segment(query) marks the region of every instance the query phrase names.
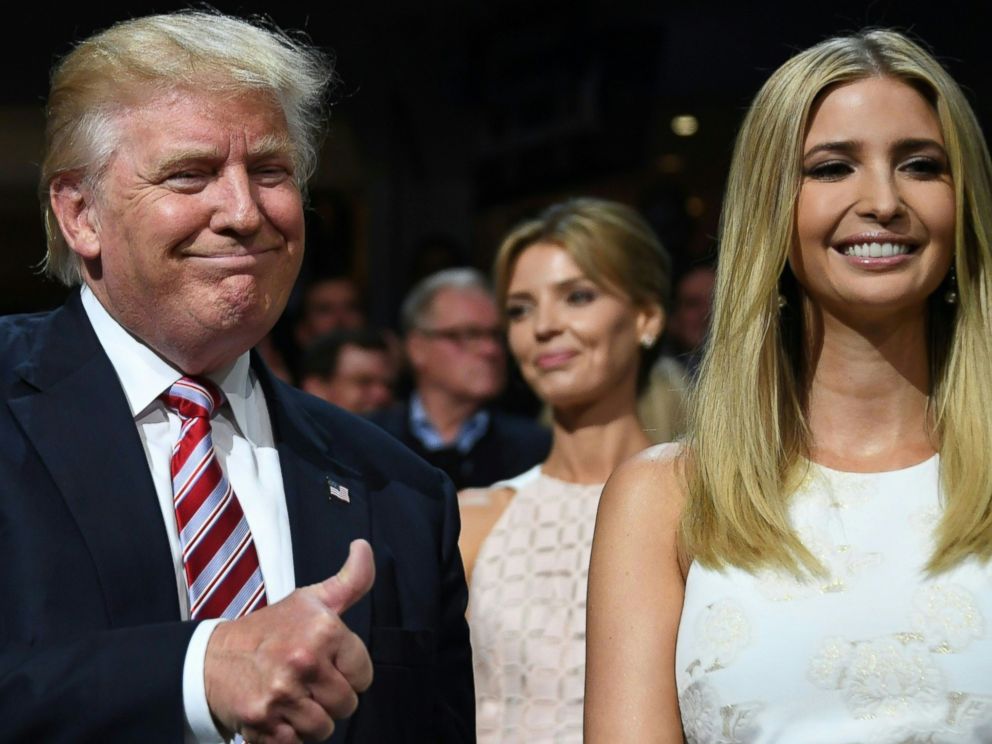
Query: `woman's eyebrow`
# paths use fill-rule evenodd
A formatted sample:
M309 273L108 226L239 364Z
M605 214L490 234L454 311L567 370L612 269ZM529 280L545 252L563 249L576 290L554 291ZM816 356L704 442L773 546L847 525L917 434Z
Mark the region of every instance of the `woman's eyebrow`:
M551 286L560 291L588 280L584 275L579 274L554 282ZM533 294L528 290L520 290L507 293L507 299L516 299L530 298Z
M894 150L901 153L909 152L926 149L936 149L946 156L946 152L944 147L939 141L929 138L905 138L895 143Z
M840 140L824 142L815 145L805 152L803 157L807 158L820 152L837 152L847 154L855 152L862 147L862 142L855 140Z

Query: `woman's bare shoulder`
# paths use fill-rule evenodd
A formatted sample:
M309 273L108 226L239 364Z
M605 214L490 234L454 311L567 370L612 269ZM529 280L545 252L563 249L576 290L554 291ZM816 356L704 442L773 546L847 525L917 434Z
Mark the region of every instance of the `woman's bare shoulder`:
M459 539L459 545L467 578L471 576L478 554L486 538L496 524L515 494L515 489L504 487L498 488L478 488L464 489L458 493L458 501L461 520L461 529Z
M677 443L666 443L650 447L621 464L613 473L607 484L602 497L601 508L617 509L670 518L680 512L684 494L681 475L683 447Z

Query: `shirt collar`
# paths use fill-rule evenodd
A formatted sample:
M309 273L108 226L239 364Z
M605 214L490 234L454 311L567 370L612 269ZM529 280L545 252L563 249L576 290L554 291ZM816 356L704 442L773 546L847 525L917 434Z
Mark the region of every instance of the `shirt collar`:
M108 356L116 372L133 416L137 418L157 403L161 394L182 377L183 373L171 365L140 340L129 332L110 315L90 289L84 286L80 291L83 307L101 345ZM223 390L236 424L243 435L247 435L247 401L251 393L249 352L245 352L231 364L207 376Z
M429 418L418 393L413 393L410 398L409 413L409 422L412 433L428 451L436 451L448 448L452 446L461 454L467 453L482 437L487 432L490 421L490 414L488 410L484 409L479 410L462 424L452 444L445 442Z

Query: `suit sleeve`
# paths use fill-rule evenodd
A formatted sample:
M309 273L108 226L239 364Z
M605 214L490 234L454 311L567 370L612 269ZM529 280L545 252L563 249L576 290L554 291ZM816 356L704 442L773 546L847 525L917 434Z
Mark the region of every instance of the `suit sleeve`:
M444 497L444 522L442 532L441 558L442 578L441 637L438 644L440 684L439 707L437 719L441 742L462 744L475 741L475 702L471 648L466 614L468 593L462 561L458 547L460 521L455 491L451 480L441 474Z
M133 627L93 633L71 641L42 645L11 643L4 634L0 658L0 742L72 742L93 741L116 742L132 741L174 743L183 741L182 669L187 645L197 624L176 622Z

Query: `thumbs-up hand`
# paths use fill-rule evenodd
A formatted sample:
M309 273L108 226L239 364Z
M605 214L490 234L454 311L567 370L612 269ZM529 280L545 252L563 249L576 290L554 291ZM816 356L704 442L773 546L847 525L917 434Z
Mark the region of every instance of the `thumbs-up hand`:
M206 649L204 676L207 701L214 718L226 734L238 732L249 742L266 741L291 742L324 740L332 734L335 720L351 715L358 705L357 694L368 688L372 680L372 665L365 644L340 620L340 615L370 590L374 579L374 564L371 548L365 540L352 541L347 560L337 574L317 584L298 589L283 600L237 620L219 624L212 633Z

